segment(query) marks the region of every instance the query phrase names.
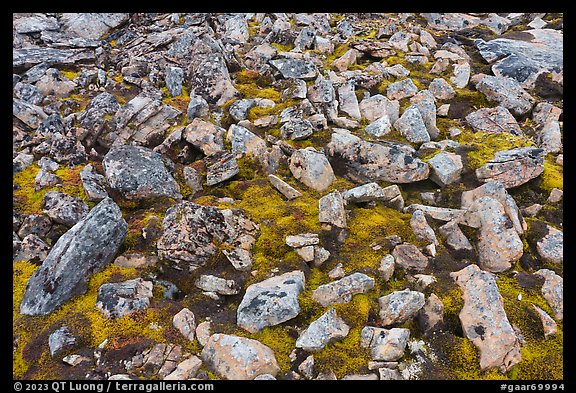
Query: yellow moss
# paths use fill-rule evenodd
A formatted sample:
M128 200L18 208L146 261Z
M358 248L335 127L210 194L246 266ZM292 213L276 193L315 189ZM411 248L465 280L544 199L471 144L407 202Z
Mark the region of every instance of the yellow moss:
M237 83L233 86L240 92L243 98L260 98L269 99L277 103L281 103L282 99L281 93L273 88L263 88L259 87L256 83L252 82L248 83Z
M291 361L289 357L290 354L295 347L296 338L290 336L287 329L284 325L268 326L256 333L252 334L248 333L241 329L238 329L235 333L236 335L249 338L254 339L271 348L274 352L275 357L280 368L280 374L289 372L291 367Z
M69 95L60 99L61 101L71 100L75 102L79 105L79 107L76 111L76 112L80 112L84 111L87 106L90 102L91 101L91 97L87 94L82 94L72 93L74 94L69 94Z
M563 189L563 166L555 163L553 156L549 155L545 158L544 165L544 170L540 176L542 178L542 182L540 186L542 190L548 193L554 188Z
M368 372L367 366L368 362L372 360L369 349L360 347L360 333L364 326L358 327L351 327L348 336L341 340L329 344L320 351L314 354L315 368L316 372L323 372L331 369L339 379L348 374L352 374Z
M473 132L464 130L456 139L458 143L473 147L473 150L467 152L468 166L472 171L482 166L492 159L497 152L518 147L534 146L533 142L527 139L515 136L504 132L500 133L486 132Z
M71 81L72 81L81 74L77 71L65 70L60 70L60 73L65 77Z
M185 114L190 101L190 97L186 87L182 85L182 93L178 96L172 97L170 93L166 87L162 87L161 90L163 94L163 102L171 106L176 108ZM188 118L184 115L184 121Z
M491 102L487 100L485 95L477 90L473 90L469 88L457 88L453 86L456 93L457 100L462 101L466 100L471 104L473 109L476 110L482 108L487 108L496 106L498 104L495 102Z
M271 43L271 47L272 46L277 49L278 52L288 52L294 48L294 45L291 43L287 44Z

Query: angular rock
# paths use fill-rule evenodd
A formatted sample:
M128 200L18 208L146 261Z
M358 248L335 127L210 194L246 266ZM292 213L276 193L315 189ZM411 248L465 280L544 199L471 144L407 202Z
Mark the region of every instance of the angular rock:
M365 293L374 287L375 282L374 279L362 273L356 272L342 278L341 279L327 284L321 285L312 291L312 299L318 302L323 306L328 306L334 304L347 303L351 300L353 295L360 293Z
M313 352L321 350L329 343L343 338L347 336L350 328L343 319L338 316L334 308L331 308L317 319L310 324L300 335L296 342L295 346L309 352Z
M151 297L153 296L152 291L153 285L151 281L145 281L139 278L118 283L107 283L100 286L98 291L96 307L103 313L106 318L120 318L136 311L145 309L149 306Z
M110 198L106 198L93 208L88 215L58 239L40 268L36 270L28 282L25 294L20 305L20 313L27 315L47 315L69 299L86 291L86 282L90 273L99 271L112 261L127 232L127 224L122 217L120 209Z
M401 210L405 204L399 188L397 185L393 185L383 188L376 183L372 182L342 192L342 196L346 204L351 203L360 203L374 201L382 201L387 206Z
M142 268L156 265L160 259L154 255L148 255L132 253L126 253L114 259L114 265L127 268Z
M521 360L520 349L518 339L507 318L502 299L497 286L495 276L488 272L482 270L476 265L472 264L457 272L449 273L463 292L464 305L459 315L464 333L480 351L480 367L483 371L497 366L506 372Z
M326 147L329 156L333 162L342 163L348 175L360 182L381 181L387 181L395 183L409 183L426 179L430 173L427 165L413 155L413 149L405 145L397 144L380 144L366 141L347 132L333 132L330 143Z
M52 223L50 219L44 215L40 215L32 214L25 217L20 226L17 233L20 238L23 238L30 234L34 234L42 238L46 236L51 229Z
M357 60L360 56L359 51L355 49L350 49L341 56L333 61L330 65L339 72L343 72L347 70L351 65L356 64Z
M270 60L269 63L282 74L283 77L287 79L291 78L298 79L309 80L313 79L317 76L318 72L313 62L297 59L277 59L275 60Z
M392 125L388 116L388 114L385 114L380 117L365 127L364 131L378 138L383 136L387 134L392 131Z
M427 221L424 213L420 210L415 210L412 214L410 221L410 225L416 237L429 243L434 243L432 244L438 245L439 243L437 239L434 231Z
M173 320L173 326L185 337L190 341L193 341L195 337L196 325L195 317L194 313L187 308L184 308L174 315Z
M95 51L91 49L77 49L59 48L37 47L28 47L30 48L13 49L13 59L12 61L14 69L27 69L40 64L45 64L45 69L51 66L64 65L70 65L82 61L90 62L95 60ZM28 83L32 83L31 79L27 79Z
M409 141L413 143L419 144L430 141L430 135L428 134L426 126L422 117L421 113L416 106L412 105L404 111L402 115L394 124L394 128L399 131L401 135L405 137Z
M443 320L444 306L441 300L433 292L428 298L424 306L420 310L417 315L419 325L423 332L427 333L436 330L442 326Z
M411 78L407 78L400 81L392 83L387 88L387 98L390 100L398 100L414 96L418 91L418 89L414 83Z
M544 150L539 148L527 147L521 147L507 150L503 150L495 153L494 158L489 161L484 165L476 170L476 176L478 180L484 183L490 181L499 181L507 188L512 188L523 184L539 176L544 170Z
M420 251L417 247L412 244L408 243L404 243L395 246L392 252L396 265L406 270L421 271L425 270L428 266L428 258L423 254Z
M303 233L305 234L294 235L290 235L286 237L285 241L287 245L294 248L298 248L315 245L319 244L319 235L312 233Z
M563 264L563 232L556 229L556 228L546 225L547 233L544 237L537 241L536 246L537 251L539 255L544 261L549 262L555 264Z
M167 196L176 199L182 199L180 192L180 187L166 168L161 155L147 148L139 146L120 146L112 149L106 154L102 162L104 169L105 175L111 188L118 191L127 199L143 199Z
M283 195L289 200L291 200L302 196L302 194L297 190L281 179L276 176L271 174L267 176L271 184Z
M385 115L388 115L389 123L393 123L399 118L399 101L395 100L390 100L382 95L378 94L364 99L359 103L359 107L362 117L371 122L373 122Z
M425 298L423 293L406 289L402 291L395 291L378 299L379 307L379 317L381 325L385 327L395 324L405 322L415 316L425 303Z
M43 110L42 108L36 105L29 103L25 101L14 98L13 101L13 115L20 120L25 124L31 128L36 129L40 126L41 122L47 118L48 116Z
M432 180L442 187L444 187L448 185L459 181L462 173L463 167L462 161L460 155L448 152L440 152L430 159L429 158L428 163L431 167L430 179Z
M258 375L268 374L275 376L280 370L275 357L273 350L256 340L247 338L223 334L213 334L208 341L201 352L200 357L207 367L224 378L230 380L254 380Z
M214 162L207 167L207 171L206 184L210 186L223 182L237 175L239 172L238 162L233 154L226 153L216 156Z
M410 330L405 328L398 328L386 329L369 326L365 326L361 332L361 339L360 346L366 348L370 348L372 359L378 361L387 361L387 362L399 360L403 356L410 334Z
M254 334L267 326L273 326L291 319L297 316L300 311L300 306L298 300L298 296L304 288L305 279L304 274L300 271L293 271L250 285L247 289L237 311L237 325Z
M315 129L309 120L300 118L291 118L285 123L280 127L281 139L300 140L306 139L313 134Z
M187 125L183 131L182 136L188 143L200 150L207 156L211 156L224 151L224 135L226 131L221 127L217 126L211 122L205 121L199 118L194 118L191 123Z
M235 268L246 269L251 267L251 261L249 251L255 241L256 226L238 210L222 209L211 206L198 205L191 202L184 201L168 209L162 224L163 232L157 243L158 257L167 259L173 263L174 268L191 271L207 263L212 256L216 254L220 245L231 246L235 252L226 252L225 256L239 266ZM234 257L243 256L242 260L238 260ZM243 266L238 265L240 262Z
M172 97L176 97L182 95L182 86L184 75L184 71L181 67L169 66L166 69L166 74L165 79L166 87Z
M68 227L71 227L85 217L89 211L89 207L82 199L57 191L51 191L46 193L42 201L43 212L56 223L62 224Z
M389 254L383 256L382 258L378 269L378 271L381 277L384 281L388 281L393 275L395 268L395 261L393 255Z
M34 234L31 233L22 238L22 239L17 250L14 250L13 257L14 262L22 260L26 260L33 263L41 263L45 260L49 253L50 248L41 238Z
M234 295L239 293L240 289L237 283L233 280L229 280L211 275L202 275L193 283L196 287L206 292L214 292L221 295Z
M541 289L542 294L554 312L554 318L557 320L563 320L563 278L551 270L547 269L540 269L533 274L543 277L545 281Z
M44 188L53 186L57 184L61 184L63 181L61 178L43 169L40 169L37 174L34 180L34 191L38 191Z
M339 191L336 190L331 193L324 196L319 200L319 222L333 225L339 228L347 228L346 219L346 212L344 206L344 201Z
M482 108L470 113L465 117L466 121L475 131L490 132L506 132L516 136L521 136L522 132L515 118L507 109L502 106L497 106L493 108Z
M436 99L446 101L444 100L449 100L455 97L456 93L450 84L443 78L435 78L428 87L429 90Z
M203 179L201 174L195 169L191 167L183 167L183 173L184 181L187 186L191 188L193 195L202 190L203 190L203 184L202 186Z
M88 39L98 39L111 30L119 26L128 20L131 14L126 13L63 13L60 19L62 30L71 36L75 36Z
M175 370L170 373L170 374L163 378L165 380L188 380L193 378L197 373L202 365L202 361L196 356L192 355L191 357L185 360L178 364Z
M335 179L335 176L331 166L326 157L323 153L319 152L312 148L296 150L289 159L289 168L294 177L307 186L317 191L325 191Z
M361 117L358 100L355 93L355 83L351 80L340 86L337 90L339 99L339 110L355 120L360 121Z
M557 188L553 188L550 193L548 199L547 197L546 203L555 204L559 202L563 199L563 190Z
M439 232L445 239L446 244L453 249L457 251L464 250L468 250L472 252L473 248L469 240L459 227L457 221L450 221L445 224L439 227L438 228Z
M532 112L532 119L537 125L542 126L550 122L559 121L560 116L563 110L547 102L539 102L534 108Z
M53 357L57 353L63 350L67 350L68 349L76 344L76 337L73 336L68 326L64 326L54 331L48 338L48 343L50 351L50 355Z
M94 172L93 169L92 164L87 164L80 172L80 177L86 196L89 201L94 201L98 202L104 199L108 196L106 189L106 181L105 177L101 175Z
M524 90L514 78L491 76L490 75L482 78L476 85L476 89L484 94L489 101L494 101L509 110L513 115L522 116L531 110L535 102L534 98Z
M456 87L461 89L465 88L468 84L470 78L471 68L469 63L465 61L454 65L454 76L449 79Z
M202 96L191 94L190 97L190 101L187 107L187 118L189 121L195 118L207 118L208 116L209 106L206 100Z
M550 121L545 123L539 133L539 147L543 149L547 153L557 153L561 151L563 147L562 140L562 135L559 122L557 121Z
M67 78L58 70L54 68L49 68L41 78L37 81L35 85L43 96L47 96L52 95L59 98L67 97L72 92L76 86L76 84Z
M480 223L480 228L478 238L478 254L480 266L485 270L493 272L501 272L509 269L514 261L518 260L523 254L523 245L518 233L514 228L504 209L503 205L495 199L488 196L484 196L476 200L469 209L476 213Z

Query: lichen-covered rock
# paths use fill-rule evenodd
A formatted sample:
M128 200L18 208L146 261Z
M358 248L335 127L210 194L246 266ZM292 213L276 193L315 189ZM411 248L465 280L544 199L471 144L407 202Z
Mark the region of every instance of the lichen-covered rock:
M62 27L62 30L71 36L75 36L90 39L98 39L111 30L119 26L128 20L131 15L127 13L63 13L59 21Z
M381 325L385 327L395 324L405 322L415 316L420 309L425 305L425 298L423 293L406 289L402 291L395 291L378 299L379 307L379 317Z
M194 313L187 308L184 308L174 315L173 320L173 326L185 337L190 341L193 341L195 337L196 326L196 322Z
M36 270L28 282L24 296L20 306L20 313L27 315L47 315L72 297L85 292L88 277L91 273L99 271L112 261L126 234L128 225L122 217L120 209L110 198L106 198L93 208L90 213L58 239L40 268Z
M426 299L426 302L420 310L417 315L417 319L420 326L423 332L428 333L438 329L442 326L443 320L444 306L442 302L438 297L438 296L433 293Z
M359 103L359 107L362 117L370 122L374 122L386 114L391 124L393 124L399 117L399 101L395 100L390 100L381 94L377 94L364 99Z
M476 85L476 89L485 95L488 100L496 102L507 109L513 114L519 116L523 115L530 111L535 102L534 98L524 90L516 80L512 78L493 76L488 75L482 78Z
M338 316L334 308L331 308L310 324L300 335L295 344L296 348L301 348L306 351L312 352L321 350L329 343L343 338L347 336L350 328L343 319Z
M224 151L224 138L225 130L221 127L217 126L210 122L198 118L194 118L191 123L187 125L183 131L182 136L186 141L203 152L207 157Z
M398 100L414 96L418 92L418 88L410 78L407 78L400 81L390 84L387 88L387 98L390 100Z
M563 264L563 232L556 229L556 228L546 225L547 233L544 237L538 240L536 244L536 248L538 253L543 260L556 264Z
M120 318L136 311L145 309L149 306L152 295L152 291L153 285L151 281L146 281L140 278L117 283L107 283L100 286L98 291L96 307L103 313L106 318Z
M395 246L392 252L396 265L401 268L412 271L421 271L425 270L428 266L429 261L427 257L414 245L409 243L404 243Z
M256 340L247 338L223 334L213 334L208 341L201 352L200 356L206 367L220 375L224 378L230 380L252 380L258 376L264 374L268 374L275 376L280 370L275 357L274 352L270 348Z
M516 136L521 136L522 132L515 118L507 109L502 106L497 106L493 108L481 108L466 115L465 120L475 131L490 132L506 132Z
M212 186L230 179L238 174L240 171L237 160L233 154L228 153L224 153L211 157L213 158L207 166L206 185Z
M428 163L431 167L430 179L442 187L452 184L459 181L462 173L463 167L462 161L460 155L448 152L440 152L430 159L429 158Z
M46 193L42 201L43 212L56 223L62 224L70 228L87 215L89 211L89 207L82 199L57 191L51 191Z
M77 340L73 335L68 326L63 326L55 331L48 336L48 341L50 352L50 354L53 358L56 353L66 349L68 349L76 344Z
M409 141L413 143L419 144L427 142L431 140L423 119L421 113L416 106L412 105L404 111L402 115L394 124L394 128L399 131L401 135L405 137Z
M371 182L343 191L342 196L346 204L351 203L360 203L374 201L381 201L387 206L395 208L399 210L404 207L404 201L399 187L396 184L383 188L375 182Z
M403 356L410 334L410 330L405 328L398 328L386 329L369 326L365 326L361 332L361 347L370 348L372 359L378 361L385 361L389 362L399 360Z
M307 186L317 191L325 191L330 185L336 179L332 168L326 157L323 153L319 152L312 148L296 150L289 159L289 168L294 177Z
M278 177L271 174L267 176L269 180L272 185L289 200L290 200L303 196L300 192Z
M284 78L291 78L308 80L313 79L317 76L318 72L313 62L297 59L277 59L275 60L270 60L269 63L276 69L281 73Z
M428 242L428 244L432 243L438 245L439 243L437 239L434 231L426 219L425 214L420 210L415 210L412 214L410 221L410 225L416 237L424 241Z
M168 209L162 224L163 230L162 236L158 239L157 246L159 256L172 262L174 267L183 270L192 271L205 264L215 255L221 245L231 246L233 251L223 250L224 254L237 269L244 270L249 269L251 265L250 250L255 239L257 227L238 210L225 209L221 210L215 207L199 205L184 200Z
M485 370L496 367L506 371L521 361L520 346L516 335L506 315L502 298L498 290L495 275L482 270L476 265L472 264L457 272L449 273L463 292L464 305L459 315L463 331L467 338L473 342L480 352L480 369Z
M325 306L334 304L347 303L351 300L353 295L360 293L365 293L374 287L375 281L373 278L362 273L356 272L344 277L339 280L326 284L320 286L312 291L312 299Z
M476 176L480 182L486 182L496 180L502 182L506 188L512 188L523 184L539 176L544 170L544 150L540 148L524 147L498 151L489 162L476 170Z
M346 213L342 196L338 190L336 190L331 193L324 196L320 199L318 204L319 208L319 222L333 225L339 228L347 228L346 219Z
M450 84L443 78L435 78L428 87L429 90L436 99L441 100L449 100L453 98L456 94L456 93Z
M333 132L330 143L325 147L332 162L343 164L347 174L353 179L363 183L373 181L385 181L397 183L409 183L426 179L429 174L428 165L416 157L412 148L406 145L394 144L382 144L365 141L349 132Z
M189 380L193 378L199 370L202 365L202 361L196 356L192 355L187 359L181 362L177 365L176 369L162 379L166 380Z
M110 150L106 155L102 162L107 180L111 188L121 193L123 197L133 200L153 198L166 196L177 199L181 199L180 188L178 184L167 169L160 155L147 148L139 146L120 146Z
M94 172L93 169L92 164L87 164L80 172L80 176L86 197L90 201L100 201L108 196L106 189L106 181L105 177L101 175Z
M554 312L554 317L558 320L563 320L563 278L551 270L547 269L540 269L533 274L543 277L545 281L541 289L542 294Z
M13 251L13 262L24 260L29 261L33 263L40 263L44 261L49 254L50 248L41 238L34 234L31 233L23 237L21 241L17 240L18 248Z
M300 311L298 296L304 288L305 282L304 274L300 271L294 271L279 275L251 285L247 289L237 310L237 325L254 334L267 326L273 326L291 319L297 316Z
M202 275L193 283L196 287L206 292L212 292L223 295L234 295L240 292L239 285L233 280L227 280L227 279L211 275Z

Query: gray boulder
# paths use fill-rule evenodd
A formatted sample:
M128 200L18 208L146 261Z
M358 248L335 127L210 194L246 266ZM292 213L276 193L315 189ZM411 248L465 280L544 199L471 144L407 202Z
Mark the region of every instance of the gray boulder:
M94 172L93 169L92 164L87 164L80 172L80 177L86 196L89 201L100 201L108 196L106 189L106 181L105 177L101 175Z
M462 161L460 155L448 152L440 152L430 159L429 158L428 163L431 167L430 179L432 180L442 187L444 187L448 185L459 181L462 173L463 167Z
M191 123L186 126L182 133L182 138L196 148L200 150L207 156L211 156L220 153L224 150L224 139L225 129L205 120L198 118L194 118Z
M414 96L418 92L418 88L410 78L406 78L402 80L391 84L387 88L387 98L390 100L398 100Z
M269 63L282 74L283 77L287 79L291 78L309 80L313 79L317 76L318 72L314 63L305 60L295 59L278 59L274 60L270 60Z
M507 109L502 106L497 106L493 108L481 108L466 115L465 120L475 131L490 132L507 132L517 136L521 136L522 132L515 118Z
M375 281L373 278L362 273L356 272L337 280L327 284L321 285L312 291L312 299L318 302L323 306L326 306L334 304L347 303L351 300L353 295L361 293L365 293L374 287Z
M103 313L106 318L120 318L131 313L148 308L152 294L153 283L139 278L118 283L107 283L100 286L98 291L96 307Z
M410 334L410 330L405 328L398 328L386 329L369 326L365 326L361 332L361 339L360 346L366 348L370 348L371 355L373 360L391 362L399 360L403 356Z
M480 351L480 369L485 370L496 367L504 371L508 370L521 360L520 347L517 337L506 315L502 298L499 292L494 275L481 269L476 265L472 264L457 272L449 273L463 292L464 305L459 315L464 333Z
M127 224L122 217L120 209L110 198L106 198L93 208L87 216L59 238L40 268L36 270L28 282L24 296L20 306L20 313L27 315L47 315L69 299L86 291L86 285L91 273L101 270L112 261L127 232Z
M419 144L427 142L431 140L420 111L415 105L412 105L404 111L402 115L394 124L394 128L399 131L401 135L405 137L409 141L413 143Z
M43 212L56 223L62 224L68 227L71 227L85 217L89 212L89 207L82 199L57 191L51 191L46 193L42 201Z
M381 325L385 327L395 324L405 322L415 316L425 303L425 297L423 293L406 289L402 291L395 291L378 299L379 307L379 317Z
M50 354L53 358L56 353L61 351L66 350L75 345L77 341L68 327L69 326L63 326L49 335L48 339L48 343L50 351Z
M476 170L476 176L478 180L484 183L490 181L499 181L507 188L511 188L519 186L539 176L544 170L544 150L540 148L528 147L522 147L496 152L493 158L484 165Z
M166 86L169 92L172 97L180 96L182 93L182 85L184 76L184 72L182 68L173 66L168 66L166 69L166 74L165 78Z
M374 182L371 182L342 192L342 196L346 204L351 203L360 203L374 201L382 201L386 206L395 208L399 210L404 207L404 201L400 189L397 185L393 185L383 188Z
M63 13L60 19L60 23L64 32L68 35L74 37L79 37L87 39L100 39L103 35L127 21L131 15L127 13Z
M176 199L182 199L180 192L180 187L166 168L161 155L147 148L139 146L120 146L110 150L105 156L102 162L107 180L111 188L121 193L124 198L133 200L136 199L145 199L166 196Z
M415 157L415 152L410 146L399 144L382 144L366 141L348 132L340 131L332 133L331 142L325 147L332 162L342 164L347 174L354 180L363 183L373 181L387 181L395 183L409 183L426 179L429 174L429 169L427 164Z
M522 116L531 110L535 102L534 98L524 90L514 78L491 76L489 75L482 78L476 85L476 89L484 94L489 101L494 101L509 110L513 115Z
M429 261L427 257L414 245L409 243L403 243L395 246L392 252L393 258L394 256L396 266L402 268L406 270L415 271L421 271L425 270L428 266Z
M362 117L370 122L374 122L383 116L387 115L390 123L394 123L399 117L399 101L395 100L390 100L381 94L377 94L364 99L359 103L359 107Z
M313 147L295 151L291 156L289 160L289 168L294 177L310 188L319 191L325 191L336 178L329 162L325 155L321 152L316 151Z
M556 229L556 228L546 225L547 233L544 237L537 241L536 245L537 251L540 256L544 260L556 264L563 264L563 232Z
M237 325L254 334L267 326L274 326L291 319L297 316L300 311L298 296L304 288L305 281L304 274L300 271L294 271L279 275L251 285L247 288L237 311Z
M338 316L334 308L331 308L317 319L310 324L300 335L295 344L296 348L301 348L306 351L311 352L318 351L322 349L329 343L343 338L347 336L349 332L349 327L342 318Z
M224 153L211 157L214 159L208 160L206 180L206 185L211 186L226 181L237 175L240 171L235 155L230 153Z

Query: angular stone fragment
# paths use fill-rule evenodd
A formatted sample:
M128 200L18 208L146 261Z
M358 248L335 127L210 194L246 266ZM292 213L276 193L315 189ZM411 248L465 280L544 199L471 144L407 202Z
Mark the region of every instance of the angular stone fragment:
M472 252L473 248L469 240L459 227L457 221L450 221L445 224L439 227L438 228L439 232L445 239L446 244L453 249L457 251L464 250L468 250Z
M546 225L547 233L544 237L537 241L536 248L538 253L542 259L548 262L555 264L563 264L563 232L556 229L556 228Z
M217 333L211 336L201 352L200 357L207 367L224 378L230 380L254 380L258 375L268 374L275 376L280 370L272 349L256 340L247 338Z
M385 115L387 115L390 123L394 123L399 117L399 101L395 100L391 100L380 94L378 94L364 99L359 103L359 107L362 117L371 122L373 122Z
M395 268L395 261L393 255L389 254L387 254L382 257L378 270L378 271L381 277L384 281L388 281L392 276L394 272Z
M40 263L44 261L49 254L50 248L41 238L34 234L30 233L23 238L21 242L18 241L19 246L18 249L13 251L13 260L14 262L22 260L26 260L33 263Z
M76 337L73 336L68 326L63 326L49 335L48 342L50 351L50 355L53 357L58 352L68 349L76 344Z
M378 300L379 306L379 317L381 325L385 327L393 324L405 322L414 316L425 305L425 298L423 293L406 289L402 291L395 291L388 295L380 297Z
M493 108L481 108L466 115L465 120L475 131L490 132L494 132L498 133L502 132L506 132L516 136L521 136L522 132L515 118L507 109L502 106L497 106Z
M557 153L562 151L563 146L562 139L562 135L559 122L557 121L550 121L545 123L539 133L539 146L547 153Z
M122 194L126 199L144 199L165 196L181 200L180 187L166 168L161 156L157 153L147 148L139 146L120 146L111 149L106 155L102 162L104 169L105 175L111 188L116 190Z
M551 270L547 269L540 269L533 274L543 277L545 281L541 289L542 294L554 312L554 318L557 320L563 320L563 278Z
M215 161L207 167L207 172L206 183L208 186L212 186L230 179L238 174L240 170L239 171L238 163L236 159L233 154L227 153L218 156Z
M387 98L390 100L398 100L414 96L418 92L418 88L410 78L404 78L406 79L390 84L387 88Z
M211 206L198 205L191 202L184 201L168 209L162 224L163 232L157 243L158 255L173 262L175 269L192 271L203 265L215 254L222 243L247 257L241 260L246 265L237 267L250 269L251 263L249 251L255 241L256 229L255 224L246 218L239 210L221 209ZM230 251L227 258L231 258L235 255Z
M312 291L312 299L318 302L324 306L328 306L334 304L347 303L351 300L353 295L360 293L365 293L374 287L375 282L374 279L362 273L356 272L344 277L339 280L326 284L320 286Z
M344 206L344 201L339 191L336 190L331 193L324 196L319 200L319 222L333 225L340 228L347 228L346 219L346 212Z
M232 152L236 154L244 154L251 155L254 160L262 162L265 153L267 148L265 141L244 127L233 124L230 127L226 136L226 140L231 143Z
M136 311L145 309L149 306L152 295L152 291L153 285L151 281L146 281L139 278L118 283L107 283L99 286L96 306L103 313L106 318L120 318Z
M387 361L387 362L399 360L403 356L410 334L410 330L405 328L398 328L386 329L369 326L365 326L361 332L361 340L360 345L365 348L370 348L372 359L378 361Z
M237 283L233 280L229 280L211 275L202 275L194 282L195 286L202 290L206 292L214 292L218 294L225 295L234 295L240 292L240 289Z
M300 271L294 271L279 275L251 285L247 289L237 311L237 325L254 334L267 326L273 326L291 319L297 316L300 311L298 296L304 288L304 274Z
M341 56L333 61L330 65L338 71L342 72L347 70L351 65L356 64L357 59L360 55L359 51L355 49L350 49Z
M358 100L355 93L355 85L352 79L338 88L339 104L339 110L355 120L360 121L361 117Z
M63 13L59 21L62 26L62 30L71 36L76 36L88 39L98 39L111 30L119 26L128 20L131 15L127 13Z
M470 78L471 68L469 63L465 61L458 63L454 65L454 76L449 79L456 87L461 89L465 88L468 84Z
M56 191L51 191L46 193L42 201L43 212L55 222L70 227L74 225L87 215L89 211L89 207L82 199L75 197Z
M278 177L272 174L267 176L272 185L283 195L289 200L290 200L303 196L300 192Z
M202 365L202 361L196 356L192 355L191 357L181 362L177 365L176 369L164 378L164 380L188 380L193 378L199 370Z
M420 251L415 245L408 243L404 243L398 245L393 248L392 254L395 260L395 263L397 266L407 270L420 271L425 270L428 266L428 258L424 255Z
M335 179L334 173L327 158L323 153L319 152L312 148L296 150L289 159L289 168L294 177L309 187L320 192L326 190Z
M347 336L349 331L349 326L337 314L335 308L331 308L317 319L310 324L307 329L301 333L295 344L296 348L301 348L306 351L312 352L321 350L329 343L343 338Z
M428 298L424 306L420 310L417 315L418 322L422 330L426 333L433 331L442 326L443 320L444 306L441 300L433 292Z
M185 337L190 341L194 341L196 326L195 317L194 313L187 308L184 308L174 315L173 320L173 326Z
M393 185L383 188L374 182L371 182L342 192L342 196L346 204L347 203L360 203L374 201L382 201L387 206L397 208L399 203L401 205L399 209L403 208L403 200L400 189L397 185Z
M418 144L424 143L430 141L430 136L427 131L426 126L422 117L421 113L416 106L412 105L404 111L402 115L394 124L394 128L399 131L401 135L405 137L410 142Z
M285 123L281 126L280 131L280 135L282 139L298 140L302 140L307 138L313 134L315 129L309 120L300 118L291 118Z
M502 182L506 188L512 188L523 184L534 178L538 177L544 170L544 150L539 148L524 147L498 151L489 162L476 170L476 177L483 183L496 180Z
M476 265L472 264L457 272L449 273L463 292L464 305L459 315L464 333L480 351L480 366L483 371L497 366L504 371L508 370L521 360L520 349L518 339L507 317L494 275L481 269Z
M384 114L364 128L364 131L378 138L382 137L392 131L392 125L389 118L388 114Z
M463 167L462 161L460 155L448 152L441 152L428 160L428 163L431 167L430 179L432 180L442 187L444 187L448 185L459 181L462 173Z
M198 118L194 118L191 123L187 125L183 131L182 136L188 143L200 150L207 156L211 156L224 151L224 138L225 130L222 128L210 122Z
M110 198L106 198L93 208L88 215L58 239L40 268L36 270L28 282L25 294L20 305L20 313L27 315L45 315L51 312L72 297L85 292L86 288L86 280L92 272L96 272L102 269L112 261L127 232L127 224L122 217L120 209Z
M27 102L25 101L14 98L13 101L13 115L24 123L28 126L33 129L37 129L40 125L48 116L41 107Z
M275 60L270 60L269 63L276 69L281 73L284 78L292 78L308 80L315 78L317 76L318 72L313 62L297 59L277 59Z
M428 88L434 97L439 100L449 100L453 98L456 94L456 93L450 84L443 78L436 78L429 84Z
M347 132L333 132L330 143L326 147L329 156L333 162L343 164L347 174L355 180L360 182L379 181L387 181L397 183L409 183L426 179L429 174L428 165L413 155L413 149L405 145L397 144L382 144L369 142Z
M94 172L93 169L92 164L87 164L80 172L80 177L86 196L89 201L100 201L108 196L106 189L106 182L105 177L101 175Z
M520 116L525 114L531 110L535 102L534 98L524 90L516 80L511 78L505 77L491 76L489 75L482 78L476 85L476 89L484 94L489 101L494 101L509 110L513 115Z
M305 234L294 235L290 235L286 237L285 241L288 246L295 248L297 248L319 244L319 235L312 233L303 233Z

